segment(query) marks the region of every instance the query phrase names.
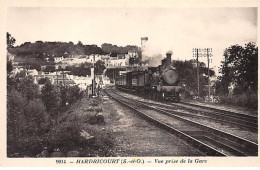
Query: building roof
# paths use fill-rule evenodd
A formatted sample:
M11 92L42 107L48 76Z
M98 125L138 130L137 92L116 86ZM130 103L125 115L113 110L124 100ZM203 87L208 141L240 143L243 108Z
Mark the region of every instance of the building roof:
M77 84L73 81L75 80L68 80L64 81L65 86L66 85L68 85L73 84L71 85Z
M63 58L63 56L54 56L54 58Z
M129 50L128 53L136 53L136 51L134 50Z
M119 59L125 59L125 54L118 54L117 57Z
M69 80L65 74L63 75L65 76L61 75L53 75L54 79L57 80L57 79L60 80L64 80L62 79L67 80Z
M124 54L118 54L117 57L110 57L110 60L114 60L125 59L126 58Z

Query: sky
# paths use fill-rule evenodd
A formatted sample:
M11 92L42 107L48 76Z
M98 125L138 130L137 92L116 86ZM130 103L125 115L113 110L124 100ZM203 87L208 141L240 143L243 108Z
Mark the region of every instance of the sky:
M56 41L67 42L71 41L75 43L80 41L84 44L95 44L100 46L104 43L109 43L120 46L133 45L141 46L141 37L148 37L146 44L146 53L151 56L156 55L164 56L167 51L171 50L173 53L172 59L185 60L193 59L192 48L212 48L212 62L210 66L219 67L220 63L223 59L223 51L232 45L238 44L243 46L250 41L257 42L257 8L160 8L83 8L33 7L12 7L8 8L7 19L7 31L13 35L16 39L16 46L25 42L46 41ZM198 59L203 62L206 62L206 57Z

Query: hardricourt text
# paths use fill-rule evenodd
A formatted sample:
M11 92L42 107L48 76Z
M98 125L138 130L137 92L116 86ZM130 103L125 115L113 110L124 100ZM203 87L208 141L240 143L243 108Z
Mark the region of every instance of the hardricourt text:
M120 163L120 159L77 159L76 163L79 164L116 164Z

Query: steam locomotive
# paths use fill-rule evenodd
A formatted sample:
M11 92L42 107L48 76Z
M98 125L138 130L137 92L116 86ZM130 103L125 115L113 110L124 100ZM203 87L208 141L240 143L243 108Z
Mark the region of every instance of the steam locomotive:
M168 100L178 102L180 101L180 93L182 90L182 86L179 85L180 83L177 71L172 65L171 58L171 54L170 52L166 54L166 58L162 60L162 64L157 67L145 67L147 68L141 67L137 68L134 70L130 70L122 72L116 79L115 83L118 89L125 91L130 91L139 95L157 100Z

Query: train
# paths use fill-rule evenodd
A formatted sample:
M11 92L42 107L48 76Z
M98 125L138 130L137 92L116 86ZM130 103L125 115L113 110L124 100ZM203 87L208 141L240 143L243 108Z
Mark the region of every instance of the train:
M127 91L146 97L156 100L165 101L169 101L178 102L181 100L180 95L183 89L180 83L179 76L177 70L173 67L172 63L171 58L172 53L167 51L165 59L161 60L161 65L154 67L141 67L134 69L121 72L116 78L115 83L116 87L120 90Z

